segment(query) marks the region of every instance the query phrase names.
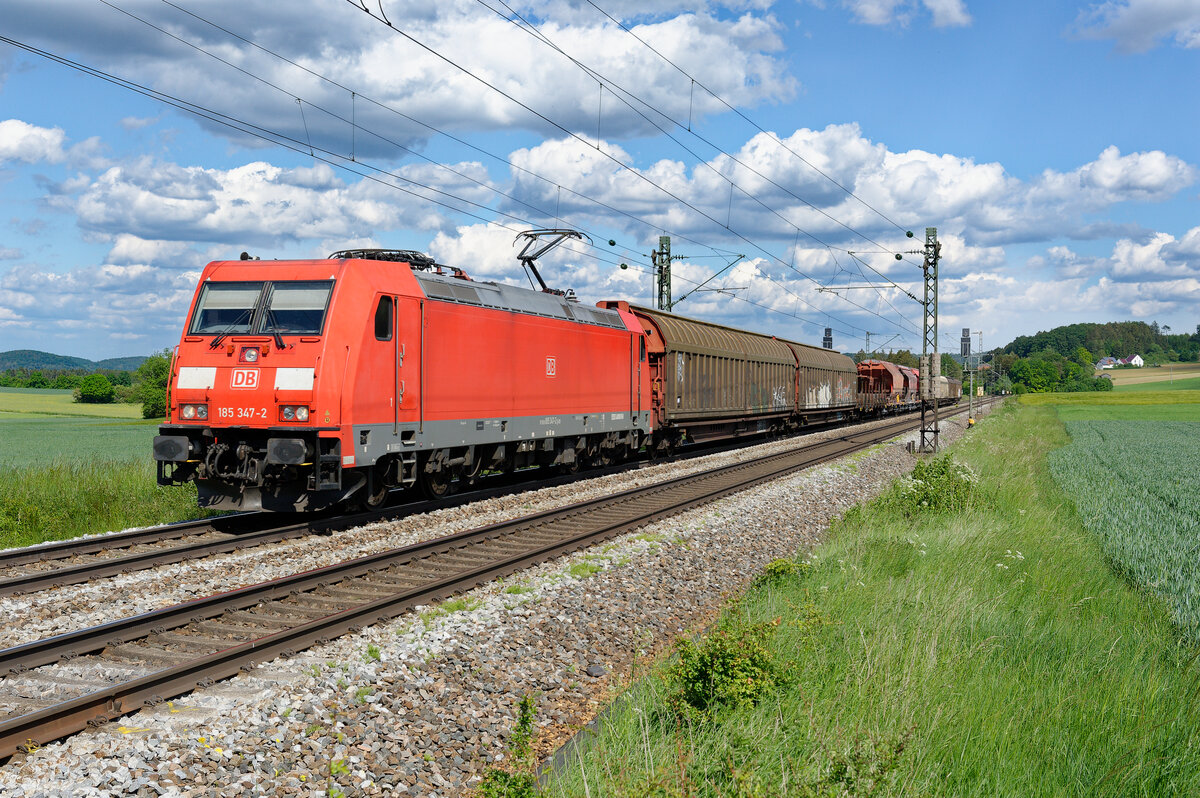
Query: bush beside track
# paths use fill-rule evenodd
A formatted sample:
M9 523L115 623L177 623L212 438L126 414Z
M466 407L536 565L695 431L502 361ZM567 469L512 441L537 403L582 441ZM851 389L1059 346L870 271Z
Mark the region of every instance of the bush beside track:
M806 566L762 581L729 610L713 634L764 640L770 663L728 661L729 646L707 648L713 686L722 674L771 681L753 700L720 702L698 714L679 711L680 696L694 694L696 647L684 648L689 669L662 663L632 688L576 763L547 786L546 794L659 796L1195 794L1200 788L1200 711L1196 649L1182 637L1161 600L1116 575L1074 505L1091 497L1063 493L1046 463L1049 452L1069 442L1054 409L1011 403L950 450L955 460L969 465L979 481L965 488L965 506L949 510L921 504L920 491L904 484L838 522Z

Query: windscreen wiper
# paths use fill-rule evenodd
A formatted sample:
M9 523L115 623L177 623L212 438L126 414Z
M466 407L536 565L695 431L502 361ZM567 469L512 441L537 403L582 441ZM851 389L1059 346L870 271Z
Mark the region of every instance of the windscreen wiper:
M235 328L244 323L247 319L246 317L252 314L253 308L246 310L214 337L209 345L210 349L214 349L218 347L223 339L233 332Z
M271 327L270 332L273 334L277 349L282 350L286 348L279 330L279 325L273 309L267 309L267 317Z

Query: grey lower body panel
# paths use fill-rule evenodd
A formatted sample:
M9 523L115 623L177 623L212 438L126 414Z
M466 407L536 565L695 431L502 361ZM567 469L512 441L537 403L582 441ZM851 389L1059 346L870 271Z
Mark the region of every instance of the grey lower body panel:
M443 420L395 424L393 423L353 425L355 467L371 466L382 457L405 452L427 452L451 448L577 438L636 432L646 435L650 429L650 415L617 411L582 414L564 414L533 417Z

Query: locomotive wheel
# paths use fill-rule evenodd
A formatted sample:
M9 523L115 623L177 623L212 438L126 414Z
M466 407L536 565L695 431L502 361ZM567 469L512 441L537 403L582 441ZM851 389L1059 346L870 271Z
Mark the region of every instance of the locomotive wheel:
M365 509L377 509L386 502L389 492L388 486L381 479L375 481L375 492L370 492L371 483L364 487L362 493L362 503Z
M445 498L453 494L454 490L454 484L449 475L443 472L433 473L422 471L419 481L422 494L429 499L437 500Z

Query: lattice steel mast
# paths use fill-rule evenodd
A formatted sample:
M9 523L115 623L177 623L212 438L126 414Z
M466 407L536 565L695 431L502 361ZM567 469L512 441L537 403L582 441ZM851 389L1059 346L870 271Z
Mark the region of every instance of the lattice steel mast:
M923 260L924 290L923 307L924 311L923 340L921 363L921 415L920 452L937 452L939 427L935 382L941 371L938 348L938 264L940 257L940 244L937 239L937 228L927 226Z

